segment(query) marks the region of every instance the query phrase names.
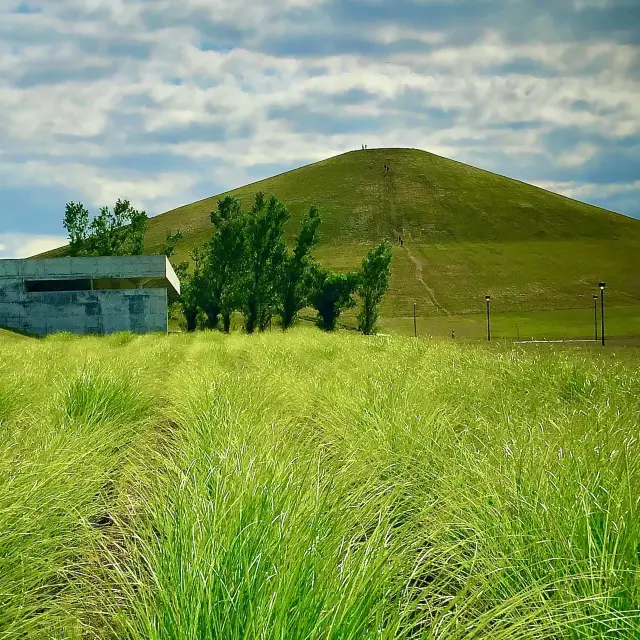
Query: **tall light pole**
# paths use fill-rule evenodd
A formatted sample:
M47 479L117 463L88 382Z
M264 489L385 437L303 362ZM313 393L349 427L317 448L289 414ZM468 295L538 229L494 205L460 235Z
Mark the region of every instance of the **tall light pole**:
M595 341L597 342L598 338L597 323L597 295L593 295L594 313L594 331Z
M600 282L599 285L601 293L601 338L602 346L606 345L605 344L605 327L604 304L604 291L606 283L604 282Z
M490 296L486 294L485 298L486 302L487 316L487 338L489 342L491 340L490 321Z
M414 337L417 337L417 330L416 311L416 304L414 301L413 308L414 330Z

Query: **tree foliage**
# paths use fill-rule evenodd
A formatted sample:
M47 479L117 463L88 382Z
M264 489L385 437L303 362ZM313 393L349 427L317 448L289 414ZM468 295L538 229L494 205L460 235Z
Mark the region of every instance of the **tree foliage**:
M107 256L138 255L142 254L144 247L144 236L147 228L148 218L146 212L136 210L128 200L117 199L112 211L109 207L102 207L97 215L90 222L88 210L80 203L69 202L66 206L63 224L69 235L69 253L73 256Z
M292 254L286 254L283 265L283 271L281 283L281 301L280 308L281 322L283 329L287 329L296 321L299 311L309 304L309 299L312 292L313 282L313 263L310 254L311 249L317 244L318 238L317 230L321 222L321 216L319 210L313 205L303 219L301 230L296 239L296 244Z
M278 297L281 285L286 254L286 246L284 240L284 227L290 216L283 203L273 195L267 203L263 193L259 192L256 196L253 206L247 215L245 231L246 237L245 252L245 278L242 286L243 294L243 309L245 329L250 334L257 328L262 332L266 328L278 306Z
M179 230L173 234L172 230L167 232L165 241L162 247L162 254L169 258L174 256L176 247L178 242L183 239L183 233Z
M357 288L357 292L361 299L362 306L358 316L358 329L367 335L375 332L379 314L380 303L388 288L392 255L391 244L385 239L381 244L369 251L363 261Z
M222 315L224 332L229 332L232 312L241 307L243 296L244 271L246 258L246 231L247 217L242 211L240 201L228 195L224 200L219 201L217 209L210 213L210 217L217 230L205 246L206 254L206 263L204 267L205 286L204 301L204 310L207 317L207 326L211 328L218 326L218 315Z
M181 307L184 315L187 331L192 332L196 330L198 323L198 318L202 308L203 295L205 287L204 270L204 266L205 254L202 248L196 247L192 251L190 255L193 261L193 268L190 272L190 265L188 261L182 262L174 267L175 272L180 281L180 295L177 301Z
M359 274L355 272L347 273L337 273L321 268L314 269L315 281L314 293L312 295L312 302L314 307L318 312L317 325L327 331L333 331L336 327L337 321L342 311L356 306L356 301L353 295L357 287L359 279Z
M69 241L69 255L74 257L82 255L89 230L89 213L82 203L69 202L66 206L63 224L68 233Z

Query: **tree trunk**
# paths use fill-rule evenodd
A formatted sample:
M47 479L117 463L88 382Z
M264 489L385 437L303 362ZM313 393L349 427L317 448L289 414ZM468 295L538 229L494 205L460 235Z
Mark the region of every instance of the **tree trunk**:
M184 310L184 315L186 323L186 327L188 332L195 332L197 325L197 310L190 309L188 310Z
M216 306L208 306L204 308L204 312L206 316L206 324L207 328L212 329L217 328L219 319L220 308Z
M258 314L257 303L254 298L248 301L245 317L245 331L250 334L254 332L257 324Z
M223 320L223 329L225 333L229 333L230 330L231 314L230 312L223 312L222 316Z

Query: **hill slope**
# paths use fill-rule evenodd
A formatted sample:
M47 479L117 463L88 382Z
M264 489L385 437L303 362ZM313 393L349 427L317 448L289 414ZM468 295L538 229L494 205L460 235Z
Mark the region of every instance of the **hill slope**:
M320 260L337 268L356 267L369 246L383 237L403 235L404 247L395 246L392 284L383 309L386 316L410 315L415 300L422 315L483 311L484 293L490 293L501 311L589 307L594 284L602 278L609 283L607 294L610 305L640 303L640 221L557 195L523 183L418 150L384 149L351 152L228 192L248 206L257 190L275 194L287 204L291 213L290 238L296 233L301 215L312 203L320 206L323 216L321 243L316 252ZM150 252L159 247L167 230L180 228L186 233L179 254L206 240L212 230L209 215L220 196L215 196L165 213L151 220L147 239Z
M403 236L404 246L395 246L391 289L384 302L383 313L390 317L409 316L415 300L421 315L483 313L485 292L491 294L495 310L501 312L590 307L595 283L606 279L609 305L632 305L640 303L640 221L586 204L511 179L418 150L384 149L350 152L228 192L248 206L259 189L284 201L293 216L288 233L291 240L298 229L300 216L314 203L323 213L322 238L315 255L327 265L344 269L357 266L369 247L382 238ZM176 255L181 260L194 245L204 242L212 232L209 214L222 194L175 209L151 219L147 236L147 252L158 251L168 230L181 229L185 235Z

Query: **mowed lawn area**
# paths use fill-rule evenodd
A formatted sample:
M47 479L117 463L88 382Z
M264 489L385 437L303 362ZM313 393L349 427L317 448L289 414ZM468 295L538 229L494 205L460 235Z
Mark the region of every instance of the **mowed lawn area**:
M492 304L490 319L492 340L522 341L527 340L595 340L594 308L555 310L557 311L526 311L496 312L495 300ZM418 308L415 329L419 336L450 336L453 330L456 338L476 340L487 340L487 318L486 307L477 314L445 316L441 315L423 316ZM627 343L640 345L640 305L620 307L606 307L605 312L605 331L606 345ZM380 321L380 327L382 332L409 335L414 335L414 317L408 314L404 317L393 317L383 316ZM351 313L343 319L345 326L355 329L357 323L355 314ZM598 344L601 338L600 300L597 304L597 330Z
M405 239L402 247L394 246L390 286L382 304L383 316L400 317L411 314L414 301L424 316L469 315L484 311L485 295L491 295L496 313L548 311L592 308L592 295L599 294L598 281L606 281L605 302L608 307L640 307L640 255L638 242L610 241L554 241L544 242L424 244ZM357 269L367 250L365 245L324 246L320 244L315 252L320 262L340 270ZM640 335L640 314L635 332Z
M268 639L361 638L479 639L640 638L640 443L640 349L520 346L405 337L368 337L342 332L332 335L303 327L257 335L201 333L191 335L79 337L62 334L39 340L0 332L0 638Z

